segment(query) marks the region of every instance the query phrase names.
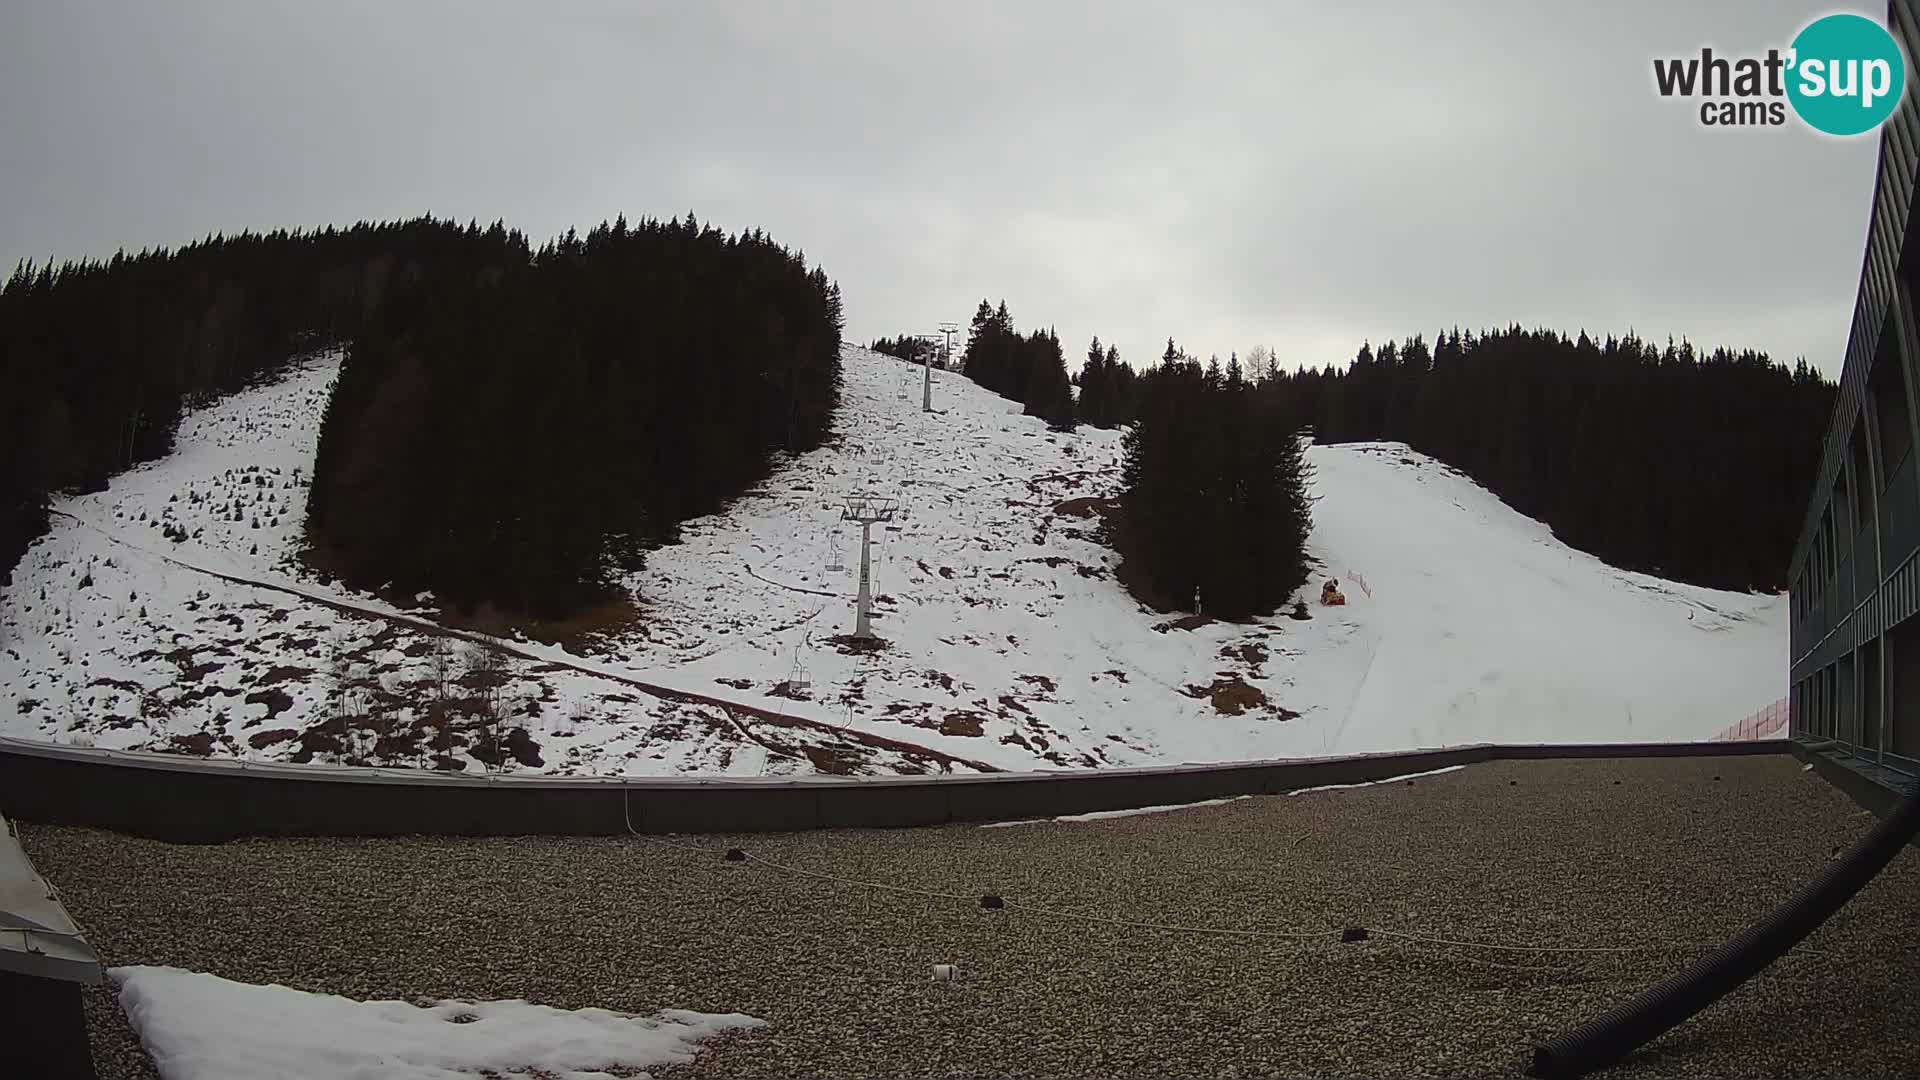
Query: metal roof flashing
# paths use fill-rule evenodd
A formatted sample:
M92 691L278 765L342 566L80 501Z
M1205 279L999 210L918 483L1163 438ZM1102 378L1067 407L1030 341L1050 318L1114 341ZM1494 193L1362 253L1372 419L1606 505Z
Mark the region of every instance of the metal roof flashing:
M11 821L0 816L0 821L0 884L0 971L91 985L104 983L104 972L99 959L48 883L37 874L16 839Z

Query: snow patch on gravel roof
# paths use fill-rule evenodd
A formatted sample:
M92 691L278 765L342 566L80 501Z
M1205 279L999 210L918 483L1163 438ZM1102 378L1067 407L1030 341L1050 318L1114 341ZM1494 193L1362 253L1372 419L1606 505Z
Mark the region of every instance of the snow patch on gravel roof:
M1396 783L1404 781L1447 773L1463 769L1464 765L1456 765L1432 770L1403 774L1379 780L1348 784L1324 785L1298 789L1288 792L1289 796L1309 793L1360 788Z
M991 828L1044 823L1048 821L1061 822L1088 822L1165 813L1183 810L1222 805L1252 796L1240 795L1181 804L1167 804L1057 816L1047 819L1031 819L1016 821L988 823L980 827Z
M604 1070L650 1068L690 1061L698 1041L726 1031L763 1026L765 1022L746 1015L667 1010L652 1019L601 1009L562 1010L516 1000L480 1002L441 1001L424 1007L399 1001L362 1001L271 985L253 985L170 967L135 966L111 969L123 1008L164 1080L324 1080L360 1076L402 1080L443 1080L535 1070L572 1080L608 1075Z

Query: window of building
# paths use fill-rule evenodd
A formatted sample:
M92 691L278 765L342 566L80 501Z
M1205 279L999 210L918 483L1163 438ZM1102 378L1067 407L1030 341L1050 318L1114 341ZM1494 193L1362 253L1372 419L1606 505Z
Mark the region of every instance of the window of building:
M1822 517L1821 527L1823 560L1823 578L1829 581L1835 576L1837 569L1837 546L1835 542L1834 514L1830 503Z
M1829 665L1820 670L1820 731L1827 738L1836 738L1840 728L1836 725L1839 718L1839 702L1833 696L1839 686L1839 680L1834 679L1834 667Z
M1826 540L1826 520L1824 515L1816 525L1812 553L1813 576L1816 584L1816 599L1824 598L1827 579Z
M1823 668L1815 676L1815 693L1814 710L1816 719L1815 728L1818 735L1823 738L1832 736L1830 700L1830 670Z
M1861 678L1860 682L1859 745L1867 749L1878 749L1881 739L1881 707L1882 695L1880 663L1880 641L1870 641L1859 651Z
M1836 709L1835 730L1842 741L1858 746L1860 742L1859 715L1856 705L1857 695L1855 676L1856 668L1854 654L1848 653L1842 657L1837 666L1836 677L1835 704Z
M1920 759L1920 617L1911 617L1888 631L1886 638L1887 647L1886 668L1889 678L1886 708L1886 745L1888 750L1911 759Z
M1847 470L1843 468L1837 470L1831 498L1831 502L1836 520L1841 523L1842 536L1848 539L1861 527L1856 522L1856 515L1849 495Z
M1865 422L1857 422L1849 441L1853 475L1858 496L1855 502L1855 520L1853 530L1856 534L1862 532L1871 524L1873 509L1873 486Z
M1841 737L1840 720L1839 682L1837 675L1837 665L1829 665L1824 671L1824 684L1825 736L1833 738Z
M1809 554L1810 601L1815 604L1819 603L1824 595L1825 578L1824 571L1825 558L1823 550L1824 540L1823 531L1816 530Z
M1884 490L1890 478L1897 473L1911 451L1913 438L1904 377L1894 340L1890 334L1883 341L1870 373L1869 392L1874 407L1881 452L1880 468L1877 487Z

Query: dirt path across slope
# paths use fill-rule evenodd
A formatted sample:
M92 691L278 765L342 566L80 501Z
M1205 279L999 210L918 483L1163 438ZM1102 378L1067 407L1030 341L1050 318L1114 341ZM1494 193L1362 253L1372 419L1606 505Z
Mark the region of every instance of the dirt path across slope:
M779 757L812 761L803 751L778 745L754 729L758 725L823 733L838 742L897 753L918 764L934 764L949 772L957 765L979 772L999 772L997 767L920 745L690 691L680 690L525 649L511 642L473 632L448 628L428 620L357 605L284 584L221 572L127 540L114 532L69 512L53 509L49 513L95 531L114 544L189 571L234 584L289 595L354 617L378 620L426 634L457 639L535 663L553 665L621 684L662 700L722 709L737 732Z

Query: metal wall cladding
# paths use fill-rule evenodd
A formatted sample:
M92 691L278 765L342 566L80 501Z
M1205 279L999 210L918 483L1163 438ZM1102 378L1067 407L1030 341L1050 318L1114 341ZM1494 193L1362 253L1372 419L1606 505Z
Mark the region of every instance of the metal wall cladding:
M1797 597L1790 619L1791 684L1797 701L1790 727L1795 737L1836 738L1882 766L1914 772L1920 757L1920 641L1907 628L1887 639L1885 657L1872 664L1855 660L1857 649L1882 649L1881 636L1914 617L1920 598L1920 378L1920 324L1913 281L1920 278L1909 258L1920 261L1920 242L1907 252L1920 157L1920 112L1911 93L1880 133L1878 174L1856 305L1835 407L1822 458L1792 562L1791 590ZM1895 0L1888 5L1888 24L1911 56L1920 55L1920 2ZM1898 365L1906 408L1875 411L1871 387L1874 365ZM1880 417L1905 415L1908 450L1899 461L1881 463ZM1857 440L1864 436L1877 469L1892 465L1888 483L1868 497ZM1866 501L1857 507L1835 497L1836 486ZM1860 531L1847 518L1867 509L1872 515ZM1879 731L1866 731L1862 725L1877 713L1883 721Z

